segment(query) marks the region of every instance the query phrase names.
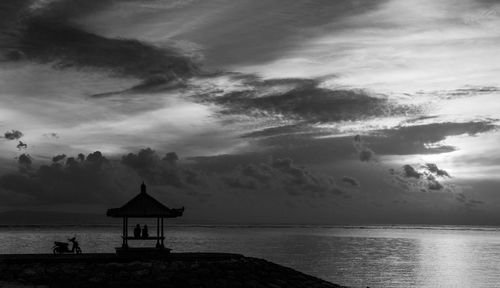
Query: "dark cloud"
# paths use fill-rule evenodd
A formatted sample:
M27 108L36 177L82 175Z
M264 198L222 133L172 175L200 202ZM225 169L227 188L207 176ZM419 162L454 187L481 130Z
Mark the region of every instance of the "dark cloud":
M319 81L307 79L284 79L280 80L254 81L247 84L253 85L253 89L229 93L222 96L208 99L226 108L225 113L246 114L256 115L267 114L283 115L294 119L301 120L326 122L348 120L355 120L378 116L394 115L407 113L416 108L405 106L398 106L384 98L371 96L360 90L332 90L319 87ZM282 92L276 92L269 95L262 95L262 88L269 89L276 86L278 91L283 84L293 87Z
M438 181L436 177L445 178L443 177L451 178L451 176L444 170L438 168L436 164L432 163L427 163L424 165L419 165L416 169L414 166L407 164L402 167L402 172L397 171L393 169L388 169L392 177L395 177L396 183L401 185L408 189L411 187L419 189L423 192L427 192L427 189L435 191L443 190L446 187ZM414 179L414 181L408 180L410 179Z
M360 135L357 135L354 137L353 144L354 147L358 153L358 155L359 159L363 162L368 162L374 159L375 153L372 149L369 148L366 142L362 139Z
M414 178L419 180L422 175L422 174L416 171L415 168L410 165L407 164L403 166L403 169L405 177Z
M164 156L163 160L168 162L168 163L172 165L176 165L179 159L178 155L174 152L168 152L170 153L166 153L165 158Z
M32 159L30 155L28 154L21 154L18 158L18 162L19 168L21 172L30 170L31 168L32 163Z
M428 188L431 190L439 190L443 189L443 185L440 183L435 179L428 179Z
M139 93L153 93L164 92L170 90L181 88L186 88L187 86L183 81L188 75L184 75L184 77L178 77L175 75L152 75L145 79L139 84L130 88L123 90L109 92L99 93L91 95L91 97L96 98L103 98L112 96L117 95L121 95Z
M147 176L154 174L157 164L160 160L158 156L155 151L149 148L141 149L137 154L133 153L129 153L128 155L122 157L121 161L124 165L128 166L137 171L141 175Z
M376 131L373 135L365 136L369 141L371 146L378 154L389 155L433 154L450 152L455 150L455 147L443 145L435 145L429 146L429 144L439 143L449 136L455 136L465 134L471 136L495 130L497 126L488 121L482 122L474 122L454 123L450 122L400 127Z
M79 153L77 157L77 159L81 162L83 162L85 159L85 155L81 153Z
M251 154L225 155L209 157L198 157L190 159L195 163L193 166L200 170L209 172L212 178L229 177L221 181L227 189L238 187L242 189L253 190L257 192L266 191L274 193L284 192L290 195L296 196L317 197L325 197L329 195L337 195L340 190L342 195L347 195L350 187L344 187L345 189L339 187L333 177L329 177L320 173L312 171L305 166L299 165L289 157L270 157L263 154L249 153Z
M469 208L473 208L479 205L481 205L485 203L481 200L471 199L464 194L462 193L458 193L455 198L457 202L461 203L462 204L466 207Z
M149 148L141 149L137 154L131 153L122 157L121 162L122 164L135 170L138 174L149 182L155 184L160 184L173 186L179 188L183 187L187 184L201 185L202 181L197 172L178 166L176 161L180 160L175 152L168 152L161 160L159 155L153 150Z
M343 182L355 187L359 187L360 185L358 181L354 178L346 176L342 177L342 182Z
M429 172L433 173L438 176L442 177L446 177L450 178L451 177L447 171L440 169L439 169L437 165L433 163L426 163L426 168L427 168Z
M250 139L255 146L266 149L270 153L279 158L292 157L298 162L310 164L315 163L325 163L342 160L351 159L353 146L356 152L356 157L364 162L377 161L377 155L408 155L442 153L454 151L455 147L439 145L439 142L450 136L466 134L472 136L496 130L496 126L488 121L483 122L439 123L405 127L397 127L390 129L375 130L368 134L352 136L335 136L338 131L319 128L312 123L301 122L296 125L294 124L264 129L244 135L245 139ZM246 158L257 157L257 154L248 157L230 156L225 156L227 161L235 162L250 161ZM443 174L438 176L446 176L445 170L440 169ZM481 164L489 159L480 159ZM335 137L327 137L333 134ZM473 161L478 159L469 159Z
M91 67L107 69L115 74L137 77L144 80L147 85L152 79L161 79L165 83L180 80L193 75L198 71L197 65L190 58L173 48L164 48L134 40L122 39L111 39L85 31L70 20L102 8L115 1L93 1L65 0L48 2L40 8L33 10L28 7L30 2L20 0L26 5L8 5L12 13L17 14L17 21L10 21L7 25L11 25L9 30L13 36L9 38L9 45L3 43L3 47L7 46L11 47L7 52L12 53L13 46L18 54L29 60L46 63L54 63L59 68L74 67ZM158 84L156 80L154 84Z
M59 67L71 67L69 66L107 68L118 74L134 76L145 79L163 76L166 82L179 80L180 78L193 75L196 70L195 65L187 58L175 51L156 47L138 41L121 39L109 39L89 33L74 27L48 21L43 18L29 20L20 43L23 47L27 47L24 52L29 59L45 62L57 61Z
M257 180L261 183L269 183L272 177L272 171L269 166L261 163L261 164L257 165L253 164L250 164L246 166L242 169L242 174L251 178L253 178Z
M4 133L4 138L8 140L16 140L21 138L25 135L20 131L18 130L12 130Z
M473 205L485 204L484 203L484 202L480 200L470 199L468 202L468 204Z
M466 201L466 196L462 193L458 193L456 197L456 200L463 203L464 202Z
M168 185L176 188L191 197L206 197L210 191L209 185L203 175L195 171L182 167L176 163L176 153L169 153L161 160L154 150L147 148L135 153L124 155L120 160L108 159L101 152L97 151L87 155L79 154L75 157L67 157L63 154L54 156L51 164L45 164L36 168L32 168L32 158L25 153L18 158L19 171L15 173L10 173L0 176L0 195L12 193L30 198L36 204L60 204L64 203L85 204L102 204L125 200L124 198L139 181L143 180L153 187L158 187ZM203 189L194 189L203 185Z
M171 186L191 197L206 197L217 191L220 197L227 193L242 191L254 193L284 193L295 196L314 197L341 196L348 199L348 191L337 186L333 178L312 172L305 167L297 165L291 158L278 158L265 162L234 166L226 171L205 170L194 161L179 162L177 154L170 152L161 157L152 149L148 148L124 156L119 160L109 160L98 151L86 155L80 154L76 157L67 157L63 154L54 156L52 163L33 168L31 156L23 154L18 158L19 172L6 174L0 177L0 190L30 198L36 203L50 204L73 203L85 204L114 202L123 197L122 192L131 180L135 182L142 178L151 186Z
M257 164L253 163L234 169L231 177L223 179L226 185L233 188L261 190L283 191L292 196L325 197L328 195L346 195L347 192L337 186L334 179L317 173L313 173L305 167L296 165L292 159L288 158L277 158L269 161Z
M315 135L314 130L305 123L298 123L300 124L295 124L279 126L276 127L266 128L245 134L240 137L249 138L269 137L284 136L299 133L302 135L307 134L308 131L310 134Z
M485 93L489 94L490 93L500 91L500 88L492 86L483 86L485 87L480 87L464 88L447 91L444 94L445 97L449 99L450 98L465 97ZM442 91L438 92L435 93L438 95L442 95Z
M42 136L44 136L49 138L53 138L58 139L60 138L59 134L55 133L47 133Z
M359 15L375 8L385 2L362 0L358 1L344 0L331 1L327 0L319 0L314 2L278 0L265 2L241 1L228 13L220 13L203 24L203 28L196 31L190 31L183 36L194 42L199 43L206 48L207 59L217 66L221 66L249 63L249 64L268 63L280 58L289 51L315 37L319 29L325 29L325 33L332 33L332 29L339 30L347 29L350 25L343 21L346 17ZM194 15L199 15L201 10L208 15L213 15L219 7L210 5L203 8L194 3L190 5L184 5L169 16L173 17L186 15L193 15L191 11L196 11ZM337 22L339 25L330 25ZM227 23L231 23L230 28Z
M246 181L246 182L239 178L230 177L226 176L223 176L222 179L225 185L231 188L244 189L249 189L253 190L257 188L257 186L254 181Z
M119 190L112 176L112 172L109 168L107 159L99 152L95 152L88 155L83 162L76 162L71 156L67 161L67 165L62 165L59 163L53 163L50 165L42 165L35 170L31 169L20 170L20 173L10 173L0 177L0 188L30 197L41 203L108 203L112 199L118 197ZM19 164L27 167L31 165L31 160L29 155L22 154L18 160Z
M20 150L29 148L27 147L29 146L25 143L21 141L19 141L19 143L15 146Z
M271 163L272 167L286 173L298 178L304 177L307 173L304 169L303 167L298 167L294 165L292 159L288 158L283 158L285 159L276 159Z
M186 169L182 172L184 172L186 177L185 179L186 183L190 184L191 185L199 186L203 184L203 180L197 172L189 170L190 169Z
M53 162L58 162L66 158L66 155L65 154L61 154L61 155L54 156L52 159Z
M97 151L87 155L85 162L86 162L95 166L96 167L100 167L108 163L108 159L102 155L103 154L99 151Z
M373 157L374 153L371 149L365 149L359 152L359 159L362 161L366 162L370 161Z

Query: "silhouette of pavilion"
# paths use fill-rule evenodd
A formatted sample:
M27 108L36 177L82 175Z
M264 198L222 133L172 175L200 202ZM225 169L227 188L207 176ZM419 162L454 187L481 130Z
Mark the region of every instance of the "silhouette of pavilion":
M119 208L108 209L107 214L108 217L123 218L123 233L122 237L123 241L121 249L117 247L117 252L121 250L137 249L139 248L129 248L128 243L129 240L156 240L156 248L161 249L165 248L164 243L164 218L174 218L182 216L184 211L184 207L177 209L170 209L160 202L148 194L146 192L146 185L142 183L140 193L121 207ZM157 231L156 235L145 237L136 237L128 235L128 218L156 218L156 231Z

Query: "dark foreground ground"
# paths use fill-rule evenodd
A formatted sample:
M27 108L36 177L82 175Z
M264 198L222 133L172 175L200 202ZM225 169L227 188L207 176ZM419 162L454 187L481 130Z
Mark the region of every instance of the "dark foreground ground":
M151 256L139 258L135 256L119 256L112 254L53 255L49 254L34 254L0 255L0 287L149 287L225 287L230 288L245 287L268 287L272 288L285 287L296 288L343 287L291 269L261 259L246 257L236 254L212 253L173 253L169 255L157 257Z

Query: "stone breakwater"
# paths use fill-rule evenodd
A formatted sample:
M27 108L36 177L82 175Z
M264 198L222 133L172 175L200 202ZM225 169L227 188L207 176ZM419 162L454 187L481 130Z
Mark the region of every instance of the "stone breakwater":
M0 255L0 287L149 287L216 287L224 288L251 287L256 288L265 287L274 288L285 287L290 288L343 287L268 261L261 259L246 257L236 254L210 253L173 253L167 256L159 257L126 257L113 254L53 255Z

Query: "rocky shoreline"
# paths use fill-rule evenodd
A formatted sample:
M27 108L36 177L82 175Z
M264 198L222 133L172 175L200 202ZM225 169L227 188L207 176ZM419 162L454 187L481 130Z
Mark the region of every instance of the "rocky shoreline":
M239 287L258 288L264 287L275 288L283 287L296 288L324 288L343 287L297 271L262 259L247 257L237 254L213 253L173 253L167 256L155 257L146 257L118 256L114 254L51 255L47 254L21 255L0 255L0 287L149 287L200 287L235 288Z

